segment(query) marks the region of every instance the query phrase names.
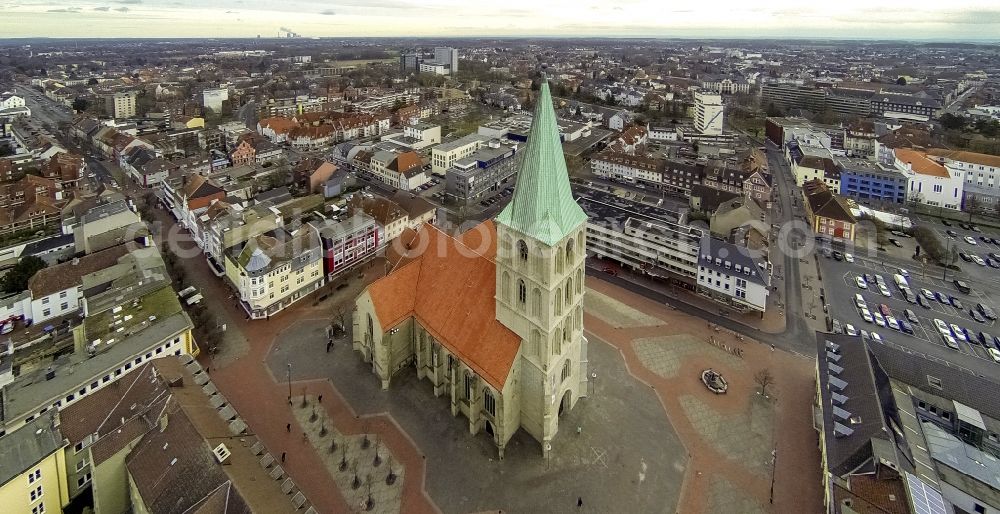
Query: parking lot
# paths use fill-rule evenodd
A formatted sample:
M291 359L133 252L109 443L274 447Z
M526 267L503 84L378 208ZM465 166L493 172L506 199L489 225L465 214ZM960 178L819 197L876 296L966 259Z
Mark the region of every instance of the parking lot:
M916 260L911 267L907 267L909 287L916 296L922 296L922 289L941 294L947 303L936 300L925 300L926 307L906 301L892 278L903 265L896 260L870 256L854 256L853 263L829 258L819 258L823 272L826 298L831 317L844 326L850 324L857 329L878 333L885 342L905 347L913 351L966 368L978 374L996 373L997 365L985 347L978 342L979 332L1000 336L1000 328L994 320L976 321L969 312L980 302L996 311L996 305L989 288L966 272L966 268L976 268L977 273L997 273L993 280L1000 277L1000 271L960 261L961 271L958 276L972 287L968 294L961 293L953 282L953 272L948 271L946 279L941 268L928 266L923 272ZM889 308L896 319L905 319L904 310L909 309L916 315L917 323L910 323L913 335L871 322L865 322L854 302L855 294L861 294L870 312L874 314L883 303ZM963 341L956 337L958 349L949 348L938 333L934 319L939 319L947 324L968 329L973 336L972 341ZM866 289L858 288L857 277L865 274L882 276L891 296L883 296L876 284L868 284ZM957 298L962 306L961 310L950 303L951 296Z

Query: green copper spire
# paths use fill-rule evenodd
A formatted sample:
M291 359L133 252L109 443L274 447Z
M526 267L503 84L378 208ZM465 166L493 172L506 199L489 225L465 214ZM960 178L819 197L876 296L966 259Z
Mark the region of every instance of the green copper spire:
M586 215L573 198L562 149L556 117L547 81L542 82L532 124L526 145L520 152L520 164L515 190L511 201L497 217L497 222L546 244L553 246L588 219Z

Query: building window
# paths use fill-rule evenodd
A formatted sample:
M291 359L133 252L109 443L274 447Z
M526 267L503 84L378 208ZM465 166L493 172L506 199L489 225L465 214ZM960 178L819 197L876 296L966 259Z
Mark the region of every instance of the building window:
M41 473L40 469L36 469L36 470L28 475L28 483L31 484L40 479L41 475Z
M495 398L492 393L488 388L484 388L484 407L487 413L491 416L495 416L496 404Z
M523 240L519 240L518 243L519 257L522 263L527 263L528 259L528 249L527 245Z
M44 514L45 510L44 503L40 503L32 508L32 514Z
M43 491L41 484L34 489L29 492L30 501L32 502L36 501L42 497Z
M464 379L464 394L466 399L471 401L472 398L471 393L473 390L474 380L472 376L468 373L466 373Z
M531 303L531 315L536 316L536 317L540 315L541 307L541 294L538 288L534 288L532 292Z
M568 358L565 362L561 372L561 381L565 381L571 375L572 369L571 362Z
M525 305L527 300L527 294L526 285L523 280L518 280L518 301L522 309Z
M78 478L77 482L78 484L78 488L81 487L85 486L87 484L91 481L91 476L92 476L90 472L89 472L84 475Z

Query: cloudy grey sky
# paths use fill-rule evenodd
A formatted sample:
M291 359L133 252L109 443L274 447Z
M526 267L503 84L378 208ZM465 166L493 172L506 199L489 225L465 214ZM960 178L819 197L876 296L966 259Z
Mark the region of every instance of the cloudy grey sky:
M67 0L58 3L42 0L0 0L0 37L232 37L275 36L282 25L307 36L514 36L537 35L570 36L749 37L828 37L890 39L933 39L1000 40L1000 5L994 0L877 0L843 0L811 3L794 0L771 0L767 2L740 0L669 0L505 0L501 2L477 0L226 0L216 1L178 0Z

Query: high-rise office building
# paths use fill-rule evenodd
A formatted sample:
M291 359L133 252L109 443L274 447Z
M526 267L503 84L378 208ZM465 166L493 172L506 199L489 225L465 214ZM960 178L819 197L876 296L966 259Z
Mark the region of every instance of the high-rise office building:
M450 70L451 75L457 73L458 69L458 50L450 47L436 47L434 50L434 62L440 64L447 66Z
M723 131L723 103L719 94L702 92L695 92L695 127L700 133L708 135L721 135Z

